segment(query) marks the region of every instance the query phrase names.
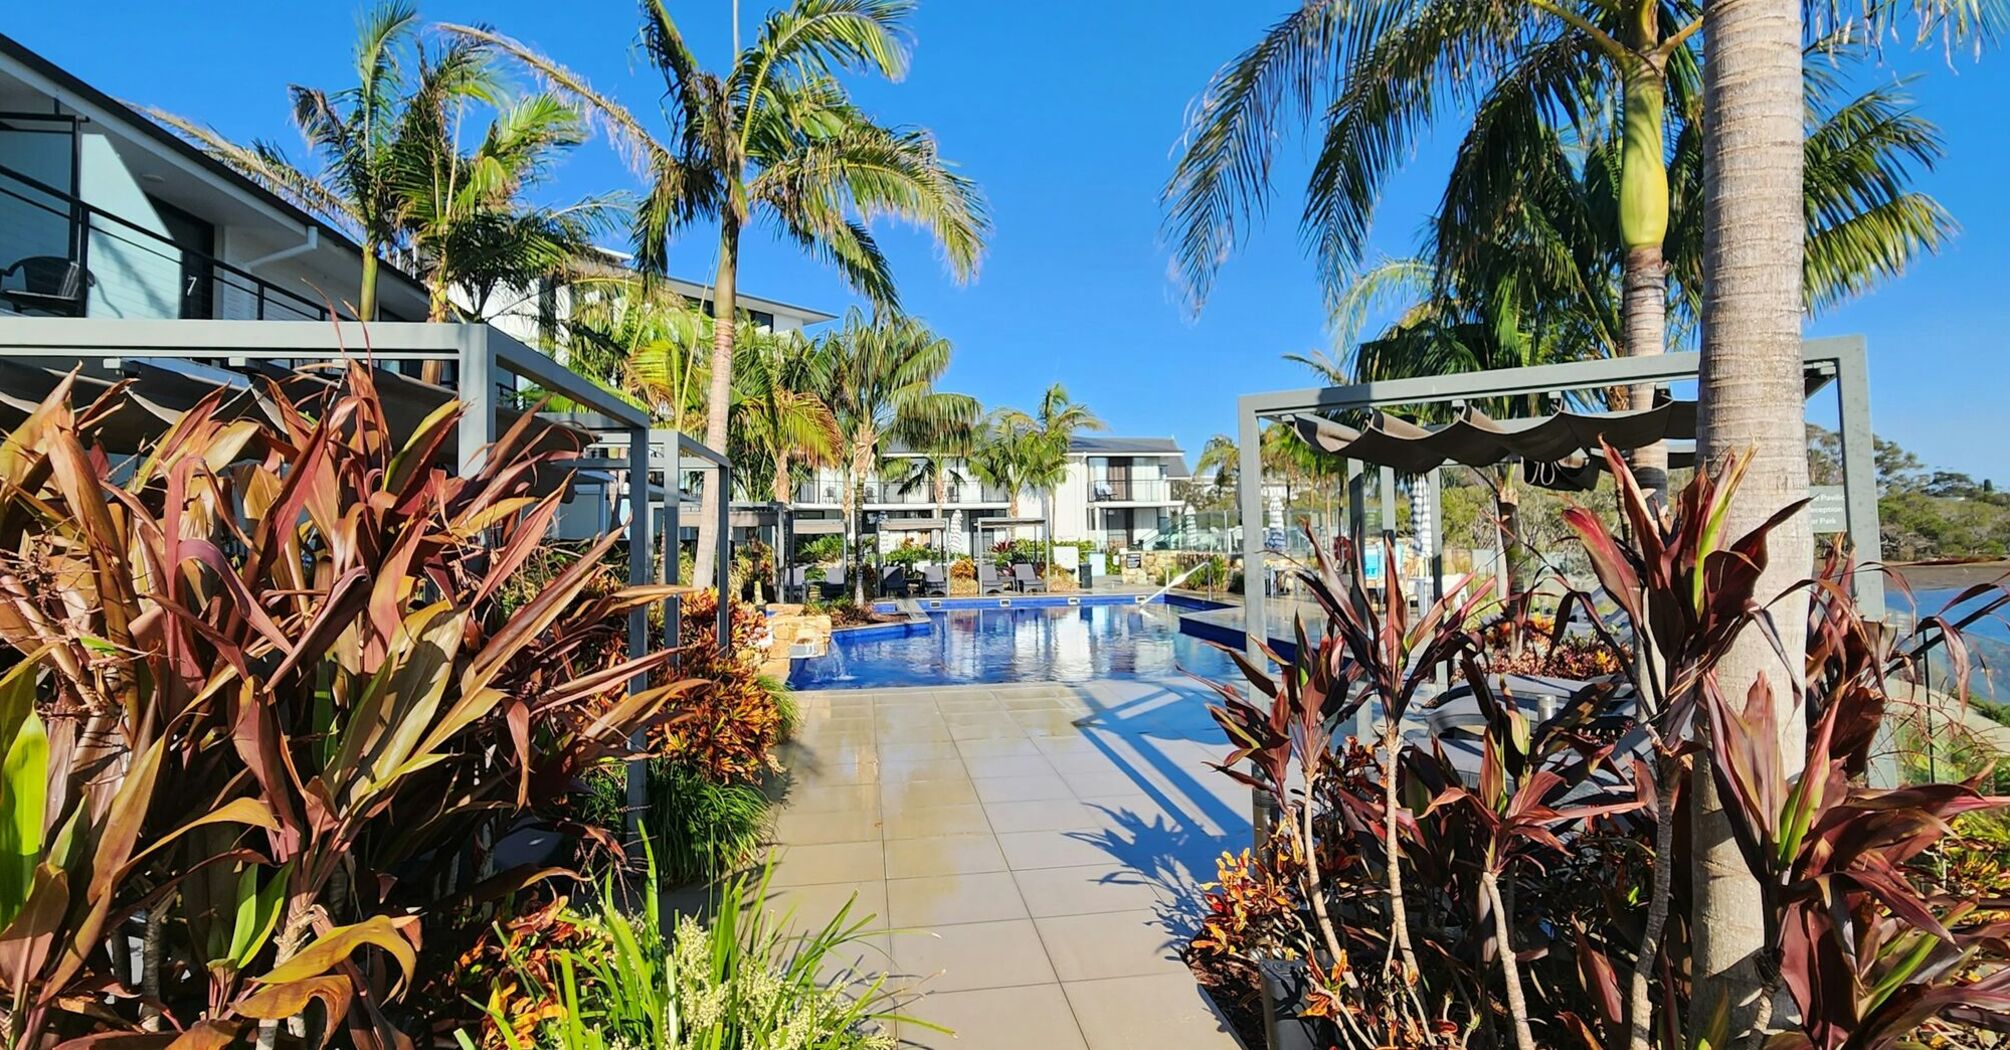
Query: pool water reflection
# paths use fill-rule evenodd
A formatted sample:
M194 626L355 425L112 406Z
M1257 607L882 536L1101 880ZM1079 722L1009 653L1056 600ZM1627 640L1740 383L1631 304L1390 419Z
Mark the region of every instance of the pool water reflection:
M1180 676L1189 671L1212 679L1241 679L1229 659L1207 643L1178 632L1178 611L1163 604L937 611L931 614L932 630L905 636L850 639L838 634L827 656L797 660L789 681L795 688L868 688L1010 682L1083 682L1096 679Z

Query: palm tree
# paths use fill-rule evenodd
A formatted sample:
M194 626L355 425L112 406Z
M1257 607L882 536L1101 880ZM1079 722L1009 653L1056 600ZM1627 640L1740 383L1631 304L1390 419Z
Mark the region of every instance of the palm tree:
M1050 563L1058 489L1066 478L1068 458L1074 437L1080 430L1106 430L1106 424L1084 405L1072 401L1063 385L1055 382L1045 391L1035 412L1031 416L1016 410L1006 410L1002 417L1005 422L1029 431L1033 438L1027 446L1023 458L1023 485L1042 492Z
M1007 495L1008 517L1021 517L1021 495L1029 486L1027 479L1038 439L1036 430L1015 420L1024 414L1002 408L990 414L975 428L967 461L972 472L982 483L1000 487Z
M848 557L858 557L859 515L865 480L880 460L881 442L889 437L921 448L973 423L979 406L969 395L939 391L934 386L948 366L952 345L916 319L902 316L870 318L855 307L848 312L840 328L817 342L829 385L827 401L837 427L839 460L846 478L842 503ZM861 557L852 568L855 600L864 602L863 562Z
M321 166L310 174L272 143L235 144L211 128L151 107L148 114L217 160L356 236L362 246L357 317L375 320L382 258L407 257L429 292L428 320L445 322L457 313L480 317L494 291L560 272L590 246L612 211L609 199L592 197L564 206L530 205L526 194L545 181L556 158L584 139L584 126L576 113L548 93L513 99L505 94L486 46L453 39L434 49L417 44L418 13L407 0L394 0L374 8L363 20L356 49L357 86L332 93L298 84L289 87L294 121ZM471 105L494 110L494 116L474 150L464 151L460 141ZM472 310L460 310L451 299L456 289L473 299ZM437 381L441 363L427 362L426 378Z
M1205 483L1217 493L1236 487L1240 468L1239 449L1235 441L1226 434L1216 433L1205 442L1195 464L1196 480L1205 479Z
M731 413L736 472L752 480L764 465L769 476L768 497L778 503L793 500L792 468L798 464L814 467L834 462L841 439L834 416L819 392L828 388L827 363L813 342L794 332L767 332L747 326L737 342L733 403Z
M601 281L590 287L575 286L573 308L565 323L563 344L558 351L560 362L604 388L630 396L648 410L656 421L680 430L695 430L705 418L705 355L713 339L713 320L666 286L632 280Z
M445 322L458 312L450 294L457 288L472 300L471 317L483 316L488 299L499 287L524 285L527 277L555 275L591 249L594 235L607 227L612 205L605 198L589 198L558 208L521 204L525 193L545 181L558 154L583 141L585 127L578 114L551 94L537 94L504 105L472 152L462 152L458 137L468 99L453 99L454 112L414 104L407 119L410 149L400 149L391 179L401 203L407 245L421 267L429 293L428 321Z
M558 63L487 29L449 25L447 32L506 50L559 92L593 113L649 185L632 227L638 263L649 274L666 272L669 239L683 226L704 218L717 224L717 269L711 293L715 316L734 318L741 234L750 223L764 218L804 250L834 266L846 281L882 309L898 306L891 270L868 226L875 219L895 216L932 231L959 281L974 274L990 225L976 185L941 158L932 135L921 129L881 126L853 104L836 74L856 71L898 80L906 69L902 37L912 0L796 0L767 16L748 47L738 46L723 73L703 69L661 0L644 0L641 33L649 55L665 79L663 134L654 134L635 115ZM735 325L715 329L705 439L714 449L726 446ZM713 545L706 540L715 516L709 503L701 515L697 573L707 576Z
M1596 221L1613 272L1612 311L1601 318L1600 335L1615 351L1632 356L1661 353L1667 343L1671 201L1685 190L1682 171L1669 172L1668 129L1676 131L1678 165L1685 157L1683 138L1700 127L1703 5L1696 0L1403 0L1378 6L1307 0L1210 82L1164 194L1169 238L1194 303L1203 301L1219 264L1266 207L1280 123L1319 117L1320 148L1308 181L1300 226L1336 299L1362 266L1373 210L1386 183L1444 113L1473 115L1456 163L1471 177L1466 193L1449 192L1439 217L1439 238L1483 247L1483 261L1496 246L1487 213L1471 203L1545 204L1525 180L1557 167L1544 128L1566 128L1597 154L1583 169L1595 177L1594 215L1584 209L1556 214L1559 220ZM1870 257L1908 239L1928 240L1941 215L1885 209ZM1972 26L1990 0L1917 0L1867 8L1964 15ZM1637 451L1636 466L1648 488L1665 488L1665 451L1659 446ZM1566 284L1587 260L1558 254L1545 264L1549 277ZM1613 392L1613 407L1649 403L1651 386ZM1863 35L1833 34L1816 43L1840 51L1861 44ZM1685 146L1700 158L1699 134Z
M903 494L910 494L926 486L933 504L939 508L947 503L949 486L963 484L966 478L964 462L971 450L976 428L970 426L950 427L924 447L915 449L916 455L892 458L879 467L882 481Z

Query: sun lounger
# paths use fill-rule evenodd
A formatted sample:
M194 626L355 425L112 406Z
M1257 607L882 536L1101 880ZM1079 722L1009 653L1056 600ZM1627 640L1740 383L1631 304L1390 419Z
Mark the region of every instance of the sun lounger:
M947 597L949 592L948 579L945 571L940 567L931 566L923 569L923 578L922 593L926 596L936 596Z
M998 594L1006 593L1007 588L1006 582L1000 579L996 565L987 562L977 565L979 593L983 595Z
M1013 581L1022 593L1044 592L1048 590L1047 583L1035 573L1033 566L1027 563L1015 563L1012 567Z
M905 569L900 566L892 566L882 575L879 592L882 597L905 597L909 591L909 581Z

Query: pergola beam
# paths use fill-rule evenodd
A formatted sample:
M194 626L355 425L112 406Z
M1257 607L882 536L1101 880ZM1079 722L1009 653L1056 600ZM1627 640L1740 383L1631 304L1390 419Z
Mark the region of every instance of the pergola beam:
M1625 357L1243 395L1238 401L1239 501L1243 522L1245 647L1252 659L1261 659L1260 646L1269 638L1262 536L1264 531L1260 445L1263 421L1294 414L1369 409L1694 380L1702 364L1699 352L1681 352L1643 357ZM1838 391L1847 532L1861 560L1875 563L1880 544L1865 340L1859 335L1804 340L1803 357L1811 395L1833 378ZM1867 564L1858 569L1854 583L1859 605L1866 616L1877 620L1887 613L1880 569ZM1355 462L1349 459L1350 514L1358 542L1363 485ZM1388 479L1382 479L1384 515L1392 514ZM1385 533L1395 527L1391 518L1383 523Z

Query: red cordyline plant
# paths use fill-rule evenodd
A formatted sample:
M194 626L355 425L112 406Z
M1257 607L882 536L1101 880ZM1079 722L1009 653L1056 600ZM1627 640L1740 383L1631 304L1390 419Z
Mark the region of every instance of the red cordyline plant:
M1397 796L1397 776L1402 720L1421 688L1444 666L1475 643L1465 627L1485 601L1486 587L1443 597L1414 620L1394 571L1386 572L1379 594L1370 587L1350 547L1343 544L1336 560L1352 575L1347 581L1314 539L1318 567L1299 573L1305 587L1327 617L1327 629L1314 641L1301 619L1294 624L1296 651L1291 661L1264 647L1281 674L1274 679L1239 652L1226 649L1251 685L1268 699L1267 707L1250 703L1232 685L1216 684L1224 703L1209 710L1236 747L1216 768L1268 795L1285 833L1296 838L1304 860L1300 882L1325 958L1329 985L1338 981L1349 956L1328 904L1320 863L1317 804L1336 767L1331 728L1354 719L1369 703L1382 720L1381 798L1378 809L1388 920L1383 975L1392 991L1390 1015L1376 1020L1390 1032L1411 1031L1426 1039L1433 1022L1411 990L1421 973L1409 933L1399 855L1401 828L1414 821ZM1346 796L1353 812L1342 819L1358 820L1368 812L1357 797Z
M220 1046L254 1032L265 1046L342 1028L356 1046L400 1046L396 1000L413 981L419 932L470 901L490 899L540 874L509 870L478 886L497 836L551 805L586 768L623 757L629 735L651 726L692 682L667 682L630 695L628 680L664 667L667 652L628 659L608 644L629 611L673 593L657 587L596 589L593 566L612 536L515 608L498 602L498 591L544 539L563 493L538 489L539 474L566 454L541 450L528 412L467 476L445 470L460 408L448 403L403 434L391 425L367 367L332 372L303 374L237 398L217 390L186 411L133 462L115 462L97 436L141 406L121 387L79 412L68 379L0 442L0 642L11 667L0 687L0 848L0 986L9 1041ZM143 944L139 980L125 967L128 934Z
M1657 506L1637 483L1623 456L1608 445L1602 447L1615 481L1626 539L1619 538L1590 509L1572 505L1562 515L1577 534L1607 598L1621 609L1631 634L1628 645L1611 636L1594 611L1589 622L1615 652L1631 649L1631 658L1621 664L1636 693L1641 726L1649 735L1655 757L1652 773L1656 833L1649 909L1626 993L1629 1050L1646 1050L1653 1036L1651 984L1658 970L1673 889L1675 797L1686 772L1692 724L1701 701L1701 683L1747 627L1770 631L1756 587L1766 564L1766 537L1804 505L1797 502L1740 537L1728 536L1724 526L1750 456L1733 457L1716 473L1700 470L1668 506Z

